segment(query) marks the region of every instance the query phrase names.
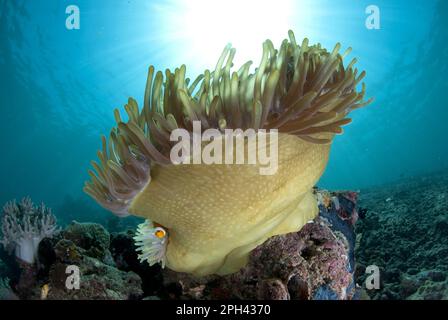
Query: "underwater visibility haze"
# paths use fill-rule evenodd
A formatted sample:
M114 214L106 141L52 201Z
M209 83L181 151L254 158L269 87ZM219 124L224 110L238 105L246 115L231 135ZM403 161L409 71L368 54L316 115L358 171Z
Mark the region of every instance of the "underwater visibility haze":
M448 299L448 150L446 142L448 72L448 2L443 0L411 1L298 0L222 1L191 0L67 1L0 0L0 100L1 114L0 203L4 205L0 219L0 299L235 299ZM278 129L278 168L273 176L257 175L260 165L171 165L170 158L174 143L168 139L179 127L192 134L196 122L221 134L226 129ZM60 271L72 264L88 275L77 292L61 285ZM377 283L367 276L376 272L382 280ZM211 276L198 285L195 276ZM180 292L169 284L183 283ZM277 135L269 134L270 147ZM94 265L105 265L100 273Z

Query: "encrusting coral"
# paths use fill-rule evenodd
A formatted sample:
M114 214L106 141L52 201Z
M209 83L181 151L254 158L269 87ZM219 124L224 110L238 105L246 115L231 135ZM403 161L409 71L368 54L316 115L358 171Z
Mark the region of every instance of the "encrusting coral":
M58 230L55 216L51 213L51 209L46 207L43 203L36 207L28 196L22 199L20 203L13 201L7 202L3 208L3 215L1 221L2 238L0 242L8 252L14 252L16 257L25 262L31 264L36 260L38 245L44 237L52 237Z
M145 217L154 228L140 228L146 233L155 233L161 227L166 233L167 246L160 246L166 253L163 259L151 250L143 250L149 263L164 262L170 269L199 275L232 273L244 266L250 251L271 236L296 231L318 214L316 200L312 194L312 188L325 170L333 135L342 133L342 126L349 123L348 113L369 103L364 101L365 84L358 93L357 88L366 73L355 69L356 58L344 67L343 60L350 52L350 48L341 54L339 43L331 53L319 45L309 45L307 38L299 45L290 30L288 40L283 41L279 50L275 49L271 41L264 42L261 62L254 72L250 71L251 61L247 62L237 71L232 71L235 48L226 46L213 72L207 70L192 82L187 79L185 64L173 72L156 72L150 66L142 110L131 97L125 107L128 117L127 122L121 118L119 111L115 110L116 127L111 130L109 141L102 137L102 150L97 153L101 163L91 162L96 172L88 171L92 179L83 189L102 206L121 216L130 214ZM170 159L170 152L175 142L169 140L174 129L182 128L192 133L195 121L200 122L202 131L211 128L218 130L224 136L224 129L278 129L278 171L272 175L259 175L260 163L235 165L205 164L173 164ZM146 236L138 234L140 241Z

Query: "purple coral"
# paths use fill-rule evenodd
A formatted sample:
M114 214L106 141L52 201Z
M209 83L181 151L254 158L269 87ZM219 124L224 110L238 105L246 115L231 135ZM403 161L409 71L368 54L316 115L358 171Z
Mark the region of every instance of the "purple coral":
M56 218L52 213L50 208L46 207L43 203L39 206L35 206L29 197L24 197L19 204L15 200L6 203L3 208L3 215L1 219L1 227L2 235L0 242L6 250L11 253L14 251L17 258L25 262L32 264L36 260L38 246L41 240L47 237L52 237L55 233L59 231L56 222Z

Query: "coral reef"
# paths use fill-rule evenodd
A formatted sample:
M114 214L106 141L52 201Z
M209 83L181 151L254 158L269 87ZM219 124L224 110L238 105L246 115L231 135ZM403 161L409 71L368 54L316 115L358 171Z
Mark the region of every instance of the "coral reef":
M444 271L433 270L431 271L421 271L414 275L404 274L400 276L400 291L401 295L410 300L448 300L448 272Z
M109 141L102 137L102 150L98 152L100 163L92 162L95 172L89 171L92 180L86 183L84 190L102 206L121 216L132 214L143 217L166 231L168 239L164 261L170 269L197 275L218 274L229 274L238 270L247 263L249 252L271 236L297 231L318 213L316 201L311 194L312 188L324 171L328 159L331 143L335 135L343 132L341 127L352 121L346 117L353 110L364 106L371 101L364 101L365 84L358 93L358 87L365 75L354 67L356 59L345 65L343 61L352 49L340 53L341 45L337 44L331 53L318 45L309 45L307 38L299 45L291 31L278 50L268 39L263 45L263 55L259 67L251 74L249 61L237 71L232 69L236 49L226 46L213 72L207 70L192 82L185 77L186 67L182 66L173 72L166 70L166 76L150 67L142 110L132 97L125 107L128 121L122 120L119 110L115 110L116 127L112 129ZM196 128L202 133L209 129L213 132L214 142L231 138L231 142L250 148L246 135L226 135L226 129L251 130L260 138L260 129L274 129L279 131L268 133L270 144L278 140L278 169L275 175L260 175L261 163L234 165L186 164L174 165L169 156L176 142L169 138L177 128L190 135ZM158 248L165 252L165 246L149 241L159 247L143 250L159 258L160 252L153 252ZM193 152L187 151L184 158L197 157Z
M251 252L247 266L236 273L224 276L212 275L198 278L186 273L177 273L168 269L163 269L158 265L150 266L146 263L140 263L133 238L135 235L134 231L110 234L105 228L98 224L73 222L53 238L47 238L41 241L38 250L38 264L21 264L13 258L13 262L19 266L19 273L2 292L10 298L58 300L73 299L258 299L352 299L357 297L353 279L353 263L351 253L354 246L353 224L356 220L356 195L349 192L334 193L319 191L315 195L318 199L320 215L305 225L300 231L272 237ZM79 289L67 287L67 282L74 267L79 271Z
M58 230L55 216L51 213L51 209L46 207L43 203L36 207L28 196L18 203L14 200L5 204L3 208L3 215L1 219L1 224L2 238L0 242L7 251L14 252L17 258L24 262L32 264L35 260L39 243L46 237L53 237Z
M379 290L369 290L368 293L372 299L448 299L448 281L448 172L441 172L437 174L405 179L396 183L362 191L360 198L360 206L367 208L367 213L357 226L356 230L358 234L357 261L358 284L362 285L365 278L364 271L367 265L377 265L381 272L381 285Z
M86 254L91 257L98 258L96 259L102 260L110 256L109 248L110 244L110 235L106 229L102 225L95 223L79 223L75 221L68 225L63 234L64 239L68 240L72 242L78 247L82 248L87 251Z
M139 276L132 272L127 272L121 271L116 268L88 255L82 248L78 247L72 242L68 240L62 240L56 245L55 250L57 259L50 269L48 285L49 289L47 299L54 299L59 300L63 299L115 300L122 300L137 299L141 297L143 293L141 289L141 280ZM79 289L67 289L66 285L67 277L67 266L76 265L79 269L80 277L80 285Z
M122 271L117 268L110 252L110 236L106 229L99 224L91 223L81 223L73 222L56 237L41 242L38 251L40 264L38 266L22 265L20 275L12 287L15 293L22 299L36 299L59 300L77 299L84 300L117 300L140 299L143 295L141 278L133 271ZM73 267L79 275L79 288L67 286L68 277L72 274Z
M160 265L149 266L147 263L140 263L134 242L134 231L129 230L126 232L111 234L111 245L110 249L117 268L124 271L132 271L138 274L142 280L142 287L144 292L144 296L157 296L166 297L163 281L163 277Z
M63 231L63 238L56 243L53 249L54 250L55 260L49 271L48 280L49 291L46 299L95 299L120 300L137 299L142 295L141 284L141 279L135 273L120 271L116 267L109 250L110 244L110 235L104 227L95 223L81 223L73 222ZM80 281L80 288L74 290L66 289L67 267L73 265L79 267Z

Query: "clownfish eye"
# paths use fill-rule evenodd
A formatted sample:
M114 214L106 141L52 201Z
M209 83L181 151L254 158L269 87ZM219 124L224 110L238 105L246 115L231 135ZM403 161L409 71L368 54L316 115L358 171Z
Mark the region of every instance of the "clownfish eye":
M166 231L164 229L160 228L156 228L154 232L154 234L157 238L161 239L165 237L166 233Z

